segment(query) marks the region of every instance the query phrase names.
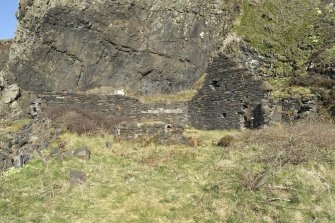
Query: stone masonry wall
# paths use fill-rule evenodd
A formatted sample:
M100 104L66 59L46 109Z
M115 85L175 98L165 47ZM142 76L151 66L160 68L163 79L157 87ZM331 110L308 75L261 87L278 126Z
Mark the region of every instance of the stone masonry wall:
M199 129L209 130L220 129L229 129L252 128L259 127L263 122L263 117L261 104L261 100L267 96L267 89L264 88L265 83L261 80L254 77L247 73L245 69L240 67L234 59L221 55L214 59L208 70L208 74L203 87L192 100L189 104L189 116L191 125Z
M119 95L104 95L64 93L44 93L38 95L38 101L41 103L42 107L51 107L65 105L76 106L98 113L102 113L107 116L109 115L113 115L129 119L129 123L124 126L121 126L119 130L118 135L133 137L137 135L144 135L164 131L167 126L170 128L177 129L185 127L188 123L188 110L187 103L183 102L180 102L168 104L161 103L151 104L143 104L137 99Z
M74 105L97 112L115 115L128 118L135 123L162 123L148 127L147 125L128 127L125 131L132 135L146 133L156 128L160 129L169 124L175 128L182 128L189 126L199 129L211 130L216 129L229 129L256 128L262 125L264 120L264 116L261 101L268 96L262 80L256 78L247 73L245 69L241 68L234 59L222 55L213 60L208 70L208 74L202 87L191 101L170 103L143 104L137 99L119 95L104 95L69 93L47 93L39 94L43 104L47 106Z

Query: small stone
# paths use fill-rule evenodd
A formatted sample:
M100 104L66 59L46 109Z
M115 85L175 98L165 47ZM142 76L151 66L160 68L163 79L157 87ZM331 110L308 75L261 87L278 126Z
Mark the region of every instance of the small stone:
M49 145L49 143L44 141L40 143L40 148L42 149L46 149Z
M4 150L8 150L7 151L11 149L13 145L12 142L12 140L9 140L3 144L3 145Z
M106 142L106 146L108 149L112 149L113 145L114 144L110 141L108 141Z
M22 167L21 158L20 156L15 156L13 159L13 164L15 168L19 168Z
M34 136L31 136L29 140L32 144L36 144L38 142L39 138L37 136L33 135Z
M0 73L0 90L4 88L5 86L5 80L2 73Z
M66 151L58 155L60 160L69 159L73 157L74 153L73 151Z
M3 102L6 104L8 104L14 101L19 97L20 93L20 89L15 83L14 85L8 86L8 87L4 89L3 94Z
M264 91L269 91L270 92L274 90L273 86L267 82L265 81L264 81L261 86L261 89Z
M26 154L22 154L22 155L15 156L13 159L13 164L15 168L20 168L24 165L30 160L30 156Z
M0 173L5 170L5 166L6 164L5 160L0 160Z
M56 135L57 134L61 134L63 132L61 128L55 128Z
M8 169L12 167L13 167L13 161L9 158L8 158L5 160L0 161L0 172Z
M66 143L62 141L62 142L59 143L58 147L62 149L65 148L66 144Z
M84 172L76 170L71 170L70 173L70 181L71 185L78 185L82 184L86 182L86 174Z
M87 146L82 146L84 147L79 148L74 151L74 156L75 156L79 158L85 160L89 160L90 158L90 151Z
M50 155L57 155L61 153L61 152L60 148L56 147L54 149L53 147L50 153Z

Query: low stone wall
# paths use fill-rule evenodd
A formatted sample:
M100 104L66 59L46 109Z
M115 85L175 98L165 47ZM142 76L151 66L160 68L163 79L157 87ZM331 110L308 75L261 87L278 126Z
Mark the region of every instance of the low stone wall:
M143 104L137 99L119 95L97 95L89 94L67 93L44 93L38 95L39 100L43 107L51 107L64 105L77 106L98 113L102 113L108 115L113 115L129 119L129 125L122 126L118 135L130 135L132 136L143 135L156 132L163 131L166 126L168 126L175 129L182 128L189 124L188 118L188 106L186 102L169 103Z
M115 135L116 135L122 138L131 139L140 136L154 134L167 131L173 131L183 128L189 124L188 117L188 107L187 103L183 102L164 104L165 103L147 104L143 104L137 99L119 95L97 95L89 94L67 93L45 93L41 94L38 94L37 98L42 107L52 107L66 105L79 107L98 113L102 113L106 115L113 115L126 118L130 121L115 129Z

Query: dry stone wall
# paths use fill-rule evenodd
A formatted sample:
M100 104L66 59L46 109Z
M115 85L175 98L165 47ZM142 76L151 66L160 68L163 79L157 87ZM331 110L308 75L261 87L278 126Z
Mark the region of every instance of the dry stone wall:
M253 128L257 128L263 124L263 117L261 103L262 99L266 98L269 89L264 89L264 82L249 74L246 69L242 68L235 59L222 55L214 59L214 60L209 67L207 77L203 87L191 101L189 104L189 113L190 121L194 127L207 130L220 129L230 129Z
M81 108L106 115L113 115L117 117L122 117L130 121L126 123L118 128L114 134L119 135L126 137L134 137L138 135L144 135L151 134L172 129L184 128L188 123L188 108L187 103L182 102L166 104L162 103L150 104L143 104L137 99L119 95L98 95L90 94L68 93L44 93L38 95L37 99L38 103L41 103L41 107L55 107L64 105L81 107Z

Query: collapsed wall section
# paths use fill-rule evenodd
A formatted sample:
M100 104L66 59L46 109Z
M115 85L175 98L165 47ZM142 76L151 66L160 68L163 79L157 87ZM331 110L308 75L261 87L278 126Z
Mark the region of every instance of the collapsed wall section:
M63 106L77 107L83 109L109 117L113 118L118 117L127 121L118 126L118 132L115 134L132 138L138 135L152 134L168 130L174 130L182 128L188 125L188 108L186 102L166 103L144 104L137 99L119 95L106 95L86 94L64 93L44 93L39 95L35 101L42 109Z

